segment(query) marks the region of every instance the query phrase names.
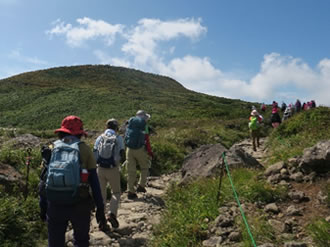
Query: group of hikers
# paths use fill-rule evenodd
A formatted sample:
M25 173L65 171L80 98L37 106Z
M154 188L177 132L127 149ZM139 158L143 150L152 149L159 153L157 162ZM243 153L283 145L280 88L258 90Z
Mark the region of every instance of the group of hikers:
M296 102L297 103L288 105L284 102L282 102L281 109L276 101L272 101L272 109L270 121L273 128L277 128L281 123L289 118L294 115L294 114L304 110L308 110L316 107L315 99L305 103L301 104L300 100L298 98ZM260 132L260 126L263 121L263 116L258 112L256 107L252 105L252 110L249 119L249 127L251 134L253 148L254 152L260 144L259 140ZM261 112L266 112L266 105L263 103L260 108ZM282 120L279 111L282 111L283 115Z
M80 138L87 135L83 128L83 121L78 116L68 116L64 118L59 129L54 130L59 139L49 147L43 147L42 154L44 168L41 174L39 186L40 202L40 216L43 221L47 221L48 229L48 247L63 247L65 243L65 234L69 221L73 227L74 246L84 247L89 245L89 235L91 215L92 210L96 207L96 220L101 231L109 231L108 221L114 229L119 227L117 216L121 193L120 170L120 164L125 163L127 167L128 178L128 199L133 200L137 198L137 193L145 193L148 173L153 155L151 148L149 136L150 129L148 122L150 115L140 109L133 118L132 116L126 123L124 138L118 134L119 126L118 121L112 117L106 123L106 130L96 139L93 150ZM106 213L107 187L109 183L111 190L110 209ZM136 188L137 164L141 168L140 179Z

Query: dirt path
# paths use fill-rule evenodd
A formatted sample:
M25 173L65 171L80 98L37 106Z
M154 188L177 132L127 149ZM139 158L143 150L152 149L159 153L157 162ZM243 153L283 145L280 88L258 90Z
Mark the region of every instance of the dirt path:
M118 211L118 220L120 225L118 229L112 229L108 232L99 231L95 217L92 218L90 237L90 247L97 247L109 246L114 247L134 247L147 246L147 242L151 237L151 233L154 225L159 223L161 213L164 207L164 202L162 198L167 188L173 181L177 181L179 178L179 174L174 174L170 175L166 175L159 177L149 177L148 182L148 186L146 187L147 193L138 193L138 198L134 200L128 200L126 192L122 194L120 207ZM72 241L72 231L68 231L66 240L68 240L67 246L73 246ZM107 208L109 208L109 204L107 204Z

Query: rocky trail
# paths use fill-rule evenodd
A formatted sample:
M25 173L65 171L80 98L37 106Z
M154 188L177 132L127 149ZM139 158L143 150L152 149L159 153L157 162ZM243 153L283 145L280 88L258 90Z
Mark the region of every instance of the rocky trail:
M90 240L91 246L96 247L110 246L119 247L132 247L147 246L148 241L151 237L151 233L154 225L159 223L161 213L165 205L162 197L171 183L176 183L180 181L181 177L180 173L170 174L159 177L148 177L147 193L138 193L138 199L132 200L127 199L127 192L123 193L121 197L121 204L118 213L118 220L120 225L118 229L112 229L108 232L103 232L99 230L95 219L94 217L91 224ZM265 140L261 139L260 143L261 145L256 152L253 150L250 140L245 140L235 145L241 148L261 162L264 156L264 146ZM73 246L72 241L72 230L67 233L68 246ZM106 207L110 207L108 203Z
M92 219L90 237L90 247L97 247L109 246L118 247L132 247L147 246L148 241L151 237L151 232L155 224L159 223L161 213L165 205L162 197L170 184L179 180L180 177L178 173L176 174L166 175L159 177L148 177L148 184L146 188L147 192L145 193L138 193L138 198L134 200L127 199L127 192L122 193L121 198L121 203L118 212L119 229L111 229L107 232L103 232L98 229L95 217ZM72 230L67 233L67 239L68 241L67 246L73 246L72 241ZM107 204L107 208L109 208L109 204Z

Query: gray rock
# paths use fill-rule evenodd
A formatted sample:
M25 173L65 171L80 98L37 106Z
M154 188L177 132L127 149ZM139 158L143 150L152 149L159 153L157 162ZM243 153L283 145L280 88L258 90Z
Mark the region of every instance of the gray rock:
M293 174L290 176L291 181L292 180L298 182L303 182L303 178L304 176L302 172L297 172Z
M320 203L325 204L326 203L328 199L328 195L324 193L321 191L317 194L317 199L318 199Z
M289 174L287 169L283 168L280 170L280 172L281 176L288 175Z
M300 209L298 209L293 205L292 205L288 207L286 211L286 214L289 216L302 216L302 213Z
M31 134L24 134L17 137L13 138L3 144L5 145L9 145L15 148L21 148L36 147L40 146L41 141L39 140L41 139Z
M292 191L288 193L289 198L293 200L294 202L299 203L304 201L308 201L310 200L309 197L306 196L304 192L300 191Z
M282 161L279 162L274 164L268 167L264 173L265 176L268 176L274 174L280 173L281 169L285 168L285 163Z
M290 229L289 226L281 221L276 220L272 219L271 219L269 220L268 221L268 222L277 233L282 233L289 232Z
M276 184L280 182L281 178L281 175L279 174L273 174L275 175L271 175L267 178L267 182L272 184Z
M227 152L227 157L228 163L231 167L235 167L236 168L240 167L259 168L263 168L263 166L258 162L256 158L255 158L239 146L235 145L233 145L229 150L228 154Z
M229 240L234 242L238 242L240 241L242 237L240 232L238 232L234 231L236 232L231 232L228 237Z
M23 175L20 173L13 167L12 166L0 163L0 185L2 185L4 187L5 191L9 193L17 186L21 188L23 188L24 185L23 180Z
M313 171L317 173L325 173L330 171L330 165L329 167L330 157L330 140L326 141L322 141L318 143L314 146L310 148L305 149L303 155L300 159L299 168L308 173Z
M275 247L274 244L269 243L265 243L261 245L258 245L258 247Z
M228 227L233 225L234 223L234 219L231 217L224 215L219 215L215 220L215 225L217 226L224 227Z
M293 242L288 242L284 244L284 247L305 247L309 246L305 243L297 242L291 241Z
M271 204L267 204L265 207L265 212L270 213L275 213L275 214L279 213L279 209L277 205L275 204L277 203L269 203Z
M222 240L222 237L216 236L203 241L202 244L202 246L207 247L216 247L216 246L221 244Z
M325 218L326 222L329 222L330 224L330 216L329 216Z
M181 185L188 183L192 180L198 178L215 176L215 175L219 174L220 166L219 156L225 151L228 151L223 145L219 144L212 145L206 145L202 146L192 153L185 158L182 166L181 173L182 178L180 182Z

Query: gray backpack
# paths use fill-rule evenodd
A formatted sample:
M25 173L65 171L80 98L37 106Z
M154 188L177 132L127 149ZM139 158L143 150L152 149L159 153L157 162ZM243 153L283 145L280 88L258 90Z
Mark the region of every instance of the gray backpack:
M112 168L116 166L114 155L117 136L114 134L110 136L103 134L102 133L100 142L97 148L98 154L97 162L100 166L101 167L108 168Z

